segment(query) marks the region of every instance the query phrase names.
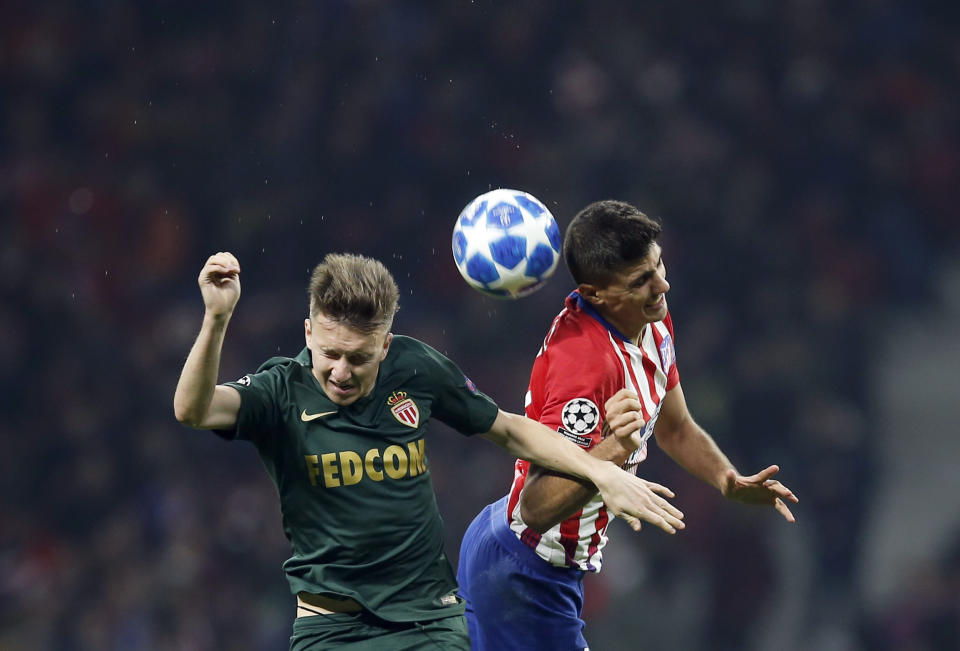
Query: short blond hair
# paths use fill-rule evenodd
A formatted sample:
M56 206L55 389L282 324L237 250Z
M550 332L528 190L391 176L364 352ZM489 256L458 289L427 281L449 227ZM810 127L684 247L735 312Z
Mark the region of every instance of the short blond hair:
M381 329L389 330L398 307L399 290L393 277L387 268L376 259L354 254L327 254L322 262L315 267L312 273L309 288L310 313L311 319L320 313L330 319L341 322L364 333L370 333Z

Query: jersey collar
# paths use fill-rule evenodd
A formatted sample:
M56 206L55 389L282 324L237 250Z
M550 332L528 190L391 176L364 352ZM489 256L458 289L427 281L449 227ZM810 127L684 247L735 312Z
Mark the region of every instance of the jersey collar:
M627 343L633 344L634 342L623 334L614 326L610 323L587 301L580 295L579 291L575 290L566 298L570 301L575 302L577 308L584 312L604 326L609 332L618 338Z
M304 347L302 351L296 356L295 361L303 366L307 367L312 368L312 359L309 347Z

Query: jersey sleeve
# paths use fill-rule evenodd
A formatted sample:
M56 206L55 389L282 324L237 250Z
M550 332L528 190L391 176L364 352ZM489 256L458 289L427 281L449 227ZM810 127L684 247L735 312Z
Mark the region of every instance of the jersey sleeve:
M465 435L472 435L489 431L493 425L498 413L498 407L492 399L477 388L465 375L456 364L438 351L423 343L423 354L430 369L431 389L434 399L432 410L433 415L441 421Z
M581 336L564 338L549 344L535 362L530 385L530 403L527 415L560 432L582 447L591 448L601 440L604 403L624 385L623 368L606 348L596 344L590 339Z
M280 395L284 388L282 368L282 361L290 362L285 358L274 358L263 364L256 373L247 375L235 381L224 383L240 392L241 404L236 424L231 430L218 430L217 434L225 438L247 440L257 443L281 425L280 405Z

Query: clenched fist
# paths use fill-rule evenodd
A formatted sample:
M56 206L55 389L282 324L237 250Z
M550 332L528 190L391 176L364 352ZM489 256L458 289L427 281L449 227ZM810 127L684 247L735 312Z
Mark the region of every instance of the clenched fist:
M240 264L234 255L228 252L218 252L208 258L198 277L198 281L208 315L215 317L230 316L239 298L241 291L239 275L240 271Z

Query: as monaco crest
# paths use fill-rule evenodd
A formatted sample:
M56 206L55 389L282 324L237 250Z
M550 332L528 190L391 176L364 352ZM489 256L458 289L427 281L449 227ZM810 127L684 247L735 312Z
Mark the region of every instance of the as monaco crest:
M396 391L386 400L394 417L402 424L415 429L419 426L419 410L416 404L412 399L408 398L406 391Z

